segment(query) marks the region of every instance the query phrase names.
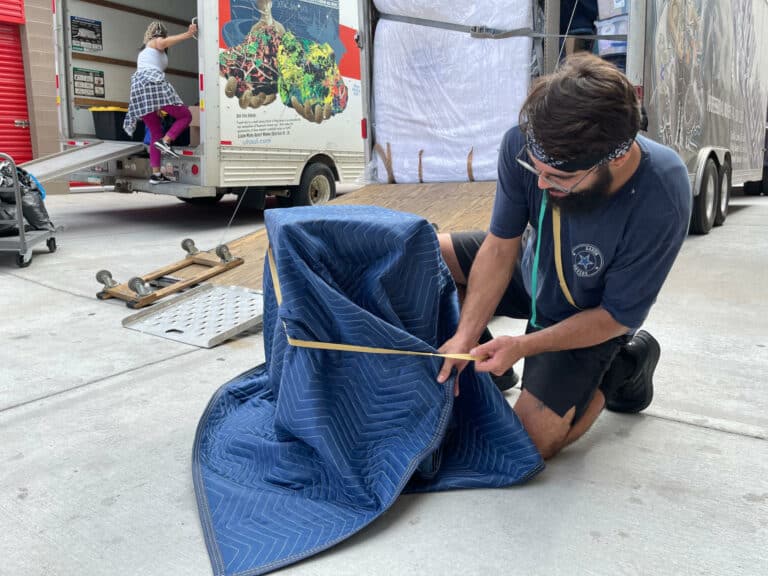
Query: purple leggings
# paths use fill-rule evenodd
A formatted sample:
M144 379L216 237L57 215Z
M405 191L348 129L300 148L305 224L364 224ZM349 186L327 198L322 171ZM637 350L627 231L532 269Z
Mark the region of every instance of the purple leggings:
M142 117L143 122L150 132L151 137L150 146L150 161L152 169L161 167L161 152L153 145L156 141L160 140L164 137L161 117L155 111ZM166 105L160 109L173 117L175 121L171 127L165 135L172 141L176 139L190 124L192 117L191 113L186 106L178 105Z

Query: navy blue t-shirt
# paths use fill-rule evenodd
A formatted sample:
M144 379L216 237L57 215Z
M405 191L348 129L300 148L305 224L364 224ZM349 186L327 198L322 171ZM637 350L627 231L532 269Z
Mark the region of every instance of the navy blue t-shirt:
M642 325L664 282L687 234L692 198L687 168L674 151L639 135L637 141L643 154L640 165L630 180L607 201L590 212L572 214L561 210L561 248L565 280L576 305L582 310L603 306L617 322L635 331ZM525 144L525 138L517 126L506 133L501 146L498 169L499 175L490 229L494 235L507 239L521 236L529 223L533 229L523 249L521 267L526 291L531 295L532 273L537 235L541 234L536 303L538 326L548 326L566 319L579 311L570 304L561 290L555 265L551 202L547 206L541 232L538 225L543 193L538 187L536 176L520 166L514 159Z

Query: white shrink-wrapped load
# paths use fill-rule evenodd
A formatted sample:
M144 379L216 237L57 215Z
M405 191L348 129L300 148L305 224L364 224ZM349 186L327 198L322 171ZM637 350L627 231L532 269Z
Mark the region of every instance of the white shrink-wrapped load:
M472 150L471 169L474 180L495 180L499 146L505 131L517 123L520 108L527 94L530 80L531 38L517 37L497 40L472 38L469 34L426 26L381 20L376 29L374 44L374 105L376 142L385 152L389 144L394 179L400 183L423 182L459 182L469 180L468 157ZM381 156L376 154L378 181L387 181L387 172ZM402 0L380 0L381 9L412 5ZM451 16L451 11L446 8L443 12L418 13L417 18L440 18ZM496 11L500 18L514 11L506 1L508 12L501 10L483 10L489 14ZM517 27L514 22L498 20L490 26ZM530 0L519 0L516 4L530 4ZM419 165L420 154L422 170L420 176ZM498 1L487 4L503 4Z
M483 0L467 2L458 2L454 0L375 0L374 4L380 13L411 17L439 22L469 26L481 26L504 30L513 30L530 27L532 20L532 0Z

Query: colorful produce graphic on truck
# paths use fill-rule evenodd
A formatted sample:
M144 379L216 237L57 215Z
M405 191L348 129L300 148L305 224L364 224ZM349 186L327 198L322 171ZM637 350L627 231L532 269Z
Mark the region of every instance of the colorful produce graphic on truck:
M311 1L287 0L273 2L269 0L231 0L230 5L230 18L222 27L222 38L227 47L221 50L219 64L221 75L226 79L225 96L237 99L242 109L255 109L272 104L279 98L283 105L293 109L305 120L319 124L344 111L348 105L349 90L340 71L338 61L345 48L339 37L338 0Z

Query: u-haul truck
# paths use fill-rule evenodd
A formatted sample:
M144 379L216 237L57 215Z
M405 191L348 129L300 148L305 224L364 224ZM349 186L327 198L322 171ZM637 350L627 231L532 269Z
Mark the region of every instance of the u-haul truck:
M57 0L56 11L61 137L71 148L55 156L34 161L25 167L44 181L70 174L70 179L115 186L117 191L142 191L174 195L191 202L214 202L229 193L240 195L247 191L246 202L253 207L261 207L267 194L279 195L283 204L318 204L334 198L336 182L353 182L364 171L364 148L361 130L362 108L359 48L357 44L358 12L356 0L171 0L161 3L139 0L125 4L92 2L88 0ZM96 138L89 106L128 106L130 77L146 27L154 18L165 22L171 35L184 31L193 17L199 26L197 42L189 39L171 48L167 77L194 112L189 143L175 147L181 159L163 156L163 171L176 181L171 184L149 185L150 166L145 143ZM96 33L85 55L71 30L84 22ZM99 89L89 94L85 83L75 81L76 73L98 78Z

